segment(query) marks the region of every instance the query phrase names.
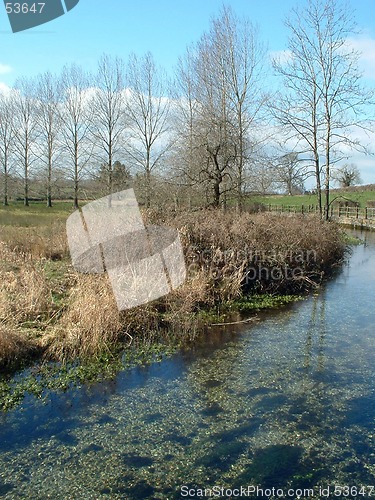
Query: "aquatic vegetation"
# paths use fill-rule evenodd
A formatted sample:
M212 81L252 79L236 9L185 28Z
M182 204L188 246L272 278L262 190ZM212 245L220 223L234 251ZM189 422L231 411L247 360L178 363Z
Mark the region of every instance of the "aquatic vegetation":
M241 312L254 312L259 311L263 309L272 309L284 306L298 301L303 300L304 297L299 295L283 295L261 294L255 294L251 295L247 295L236 300L228 303L224 305L230 310L237 310Z

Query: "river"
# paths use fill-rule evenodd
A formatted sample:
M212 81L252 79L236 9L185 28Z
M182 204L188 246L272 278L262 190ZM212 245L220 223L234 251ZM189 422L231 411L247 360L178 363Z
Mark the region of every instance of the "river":
M251 492L258 486L258 492L251 494L251 498L278 498L283 489L293 499L306 488L301 498L310 498L309 488L314 488L315 498L334 497L335 490L348 498L369 498L375 483L375 342L375 233L361 233L367 244L355 247L347 265L326 285L303 301L265 315L255 324L212 330L195 346L159 363L122 372L113 380L60 393L49 393L46 404L29 395L16 410L0 415L0 497L10 499L23 498L84 499L119 498L126 499L199 498L199 488L225 488L223 499L235 495L241 486Z

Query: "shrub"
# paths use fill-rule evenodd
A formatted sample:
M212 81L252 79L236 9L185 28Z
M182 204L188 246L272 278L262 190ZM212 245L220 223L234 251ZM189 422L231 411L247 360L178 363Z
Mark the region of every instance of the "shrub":
M341 231L337 225L325 223L315 216L271 214L267 213L251 214L224 213L211 210L203 210L195 212L180 214L165 221L180 230L181 238L183 243L188 270L194 273L201 273L199 278L205 282L205 292L214 302L230 300L252 290L257 290L278 293L287 293L306 288L319 281L331 271L331 267L343 258L344 248ZM282 273L279 279L274 279L276 272Z

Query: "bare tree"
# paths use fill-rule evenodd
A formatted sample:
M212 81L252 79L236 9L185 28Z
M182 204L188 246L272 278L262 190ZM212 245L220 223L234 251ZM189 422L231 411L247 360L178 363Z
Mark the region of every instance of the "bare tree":
M264 50L255 27L245 20L237 18L229 7L224 7L218 17L212 20L210 30L202 36L198 43L187 51L185 58L180 60L177 76L179 84L181 108L179 129L180 139L177 143L181 151L185 147L188 168L186 173L193 181L205 184L214 205L220 205L222 195L225 201L227 193L231 191L235 193L238 209L241 209L245 183L245 169L250 165L251 155L254 151L254 138L250 137L265 102L265 96L261 89L260 80Z
M148 208L151 203L151 178L170 146L167 134L169 126L168 121L170 102L166 82L166 78L162 70L157 67L151 54L147 54L140 58L133 54L129 59L126 79L129 89L126 101L126 108L130 140L127 147L127 153L133 165L143 173L145 186L145 203Z
M250 184L248 192L254 194L260 194L263 196L268 195L276 191L277 187L276 177L274 173L273 166L269 161L259 159L260 161L255 162L251 170L249 177Z
M373 93L365 90L360 81L361 75L358 69L359 53L351 49L348 44L348 39L356 30L353 13L347 7L336 0L309 0L304 10L294 9L287 25L290 31L289 48L289 59L285 65L279 61L275 63L275 68L284 78L284 84L289 91L281 97L275 108L278 119L297 139L305 144L306 150L312 153L315 164L319 205L322 212L321 191L321 173L324 168L324 182L325 200L324 204L325 218L329 216L331 168L337 162L343 159L339 145L365 151L366 147L352 134L355 128L369 131L370 125L363 112L363 106L371 101ZM319 155L324 158L324 164L320 165Z
M101 164L101 179L106 172L106 188L109 195L113 190L114 164L122 148L122 144L124 132L126 125L124 105L124 65L121 59L103 55L99 61L97 74L95 80L95 93L92 106L92 112L93 128L92 132L97 152L97 156Z
M52 207L52 182L54 165L56 164L58 156L61 152L61 142L59 138L61 127L61 117L59 111L59 107L61 98L60 93L60 87L57 77L48 72L37 77L37 89L36 87L38 106L38 116L40 135L40 157L46 168L46 185L47 207Z
M195 122L198 116L198 102L196 98L196 89L197 83L195 67L195 49L192 47L187 49L184 55L179 58L174 85L174 105L172 109L171 117L173 125L173 150L170 156L170 160L172 167L171 176L175 184L181 188L187 188L189 192L189 206L191 203L191 193L193 188L199 186L198 175L201 158L195 146Z
M360 172L356 164L350 163L352 164L345 164L342 166L335 169L332 174L332 178L339 183L340 187L349 187L353 185L362 184L361 176Z
M308 11L307 16L315 26L316 46L318 50L318 60L320 67L322 79L321 85L322 101L324 108L325 189L325 213L327 220L329 216L331 168L334 164L345 157L339 151L340 147L345 146L366 152L366 146L353 136L354 129L370 130L370 121L366 120L363 107L369 104L373 96L373 92L367 91L361 84L361 74L358 67L360 53L349 47L346 39L356 31L356 25L354 21L354 13L342 5L336 0L314 1Z
M276 181L284 188L287 194L291 196L297 192L300 193L304 191L304 182L310 175L310 173L305 160L301 159L298 152L291 152L286 154L285 154L279 158L273 171Z
M263 110L268 97L264 90L264 72L265 48L261 42L257 28L246 19L240 19L235 15L230 7L224 7L219 17L213 20L212 24L211 35L218 50L217 59L223 81L223 89L227 96L228 104L232 111L230 119L235 132L236 152L234 164L234 178L237 208L242 210L245 175L245 167L249 164L250 152L253 149L255 138L249 136Z
M24 192L24 205L29 207L29 184L30 168L37 158L35 152L35 146L38 133L37 126L38 124L37 109L38 111L35 93L35 80L22 78L15 82L13 97L14 123L14 137L15 155L22 165Z
M3 202L4 206L8 206L8 185L10 162L12 150L12 145L14 137L13 117L13 113L11 96L0 93L0 162L2 167L3 181Z
M295 21L287 20L286 24L290 31L287 56L287 61L280 57L272 62L277 73L283 77L284 91L277 93L271 107L274 116L286 134L286 143L296 141L296 147L303 153L311 154L311 158L315 175L317 197L320 214L322 211L322 200L320 150L320 141L322 132L323 120L320 109L321 95L319 91L319 71L314 60L312 42L305 28L298 19Z
M189 79L186 85L187 90L193 95L186 95L189 105L188 120L185 125L189 140L189 157L194 160L193 169L190 169L189 175L193 175L194 180L205 187L208 203L219 206L221 199L231 188L233 184L233 167L237 152L236 133L234 125L234 112L228 97L226 76L221 63L220 45L218 44L214 34L210 32L203 35L195 48L193 57L186 61L191 67L180 68Z
M68 67L64 67L61 77L63 99L59 107L62 124L62 134L63 146L69 165L68 175L72 178L74 189L74 207L78 209L79 203L79 188L82 177L92 156L93 144L89 139L90 125L90 105L91 97L88 90L89 84L89 77L81 67L74 64Z

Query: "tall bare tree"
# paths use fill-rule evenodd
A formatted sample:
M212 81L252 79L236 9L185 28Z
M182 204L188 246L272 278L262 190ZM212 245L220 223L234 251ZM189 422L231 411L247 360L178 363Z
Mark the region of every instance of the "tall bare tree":
M157 67L151 54L147 54L140 58L133 54L129 59L126 80L129 87L126 103L126 109L130 139L127 146L127 153L133 166L142 172L145 185L145 203L148 208L151 203L151 176L157 169L170 146L167 134L169 127L168 120L170 105L165 73Z
M224 198L233 184L233 169L238 153L238 147L234 121L234 111L229 98L228 80L223 61L223 57L221 44L216 35L213 26L209 32L204 34L198 43L197 48L196 70L197 74L196 98L199 104L198 109L198 115L195 125L195 131L198 146L202 160L200 170L201 181L206 182L212 190L212 205L219 206L223 194Z
M22 167L22 171L24 191L24 205L29 207L29 186L30 168L37 158L35 151L36 140L38 135L38 125L36 93L35 81L31 79L22 78L17 80L14 87L15 91L12 96L14 115L14 140L15 154Z
M225 80L220 57L220 48L211 32L203 35L198 43L187 51L184 58L180 58L177 75L178 88L176 99L178 106L175 149L176 163L184 178L192 185L200 185L206 193L207 202L216 206L220 204L222 196L230 189L232 182L230 175L236 153L236 140L230 117L232 113L227 93L225 89Z
M363 107L371 101L373 94L361 85L361 75L358 69L359 53L349 47L348 39L356 30L353 13L347 6L336 0L309 0L305 9L294 9L286 24L290 31L289 46L289 60L284 64L279 61L275 63L275 68L284 78L284 83L287 90L275 106L276 114L281 124L285 125L291 134L305 144L306 150L311 152L314 159L319 203L322 213L321 186L321 175L324 170L324 185L325 197L324 206L325 218L329 217L331 166L344 158L339 149L342 145L364 151L366 147L353 134L354 129L369 130L370 124L363 112ZM324 164L320 164L320 156L324 158Z
M194 48L187 52L185 58L180 60L176 79L184 84L180 86L181 107L184 112L179 114L185 127L185 136L188 140L189 148L188 157L193 160L194 168L190 171L200 182L204 182L212 192L212 203L218 205L222 196L231 190L235 192L238 209L242 208L243 196L245 184L245 169L250 163L250 151L254 150L253 146L254 140L250 136L265 101L265 96L261 89L260 78L264 51L256 28L247 21L237 18L229 7L224 7L218 17L212 20L210 30L204 34Z
M0 92L0 163L2 167L3 181L3 202L4 206L8 206L8 185L10 162L12 150L12 146L14 137L13 116L12 101L10 95L6 95Z
M62 124L62 136L63 146L68 162L68 176L72 178L74 191L74 207L78 209L79 203L79 192L80 182L85 171L92 156L93 144L89 139L90 125L91 122L90 117L91 110L90 105L92 98L89 92L89 77L80 66L74 65L64 67L61 77L62 93L63 94L62 101L59 107Z
M231 118L236 134L236 153L234 165L234 173L235 191L238 209L242 210L245 176L245 168L250 159L250 151L254 146L255 137L250 137L251 129L254 129L268 98L267 94L264 90L264 71L265 49L260 40L258 29L246 19L241 19L236 16L230 7L224 7L219 17L212 21L211 36L219 50L217 62L220 66L223 82L223 88L226 94L229 105L232 110Z
M343 145L365 152L367 146L352 134L355 129L370 130L371 126L370 121L366 119L364 112L364 106L369 104L374 95L372 91L367 91L361 83L362 76L358 64L360 53L348 46L348 38L357 30L354 18L354 13L336 0L314 0L306 13L306 17L315 29L315 37L317 42L318 56L322 79L321 84L322 101L324 110L325 190L325 214L327 219L329 215L331 168L335 163L346 157L339 150Z
M112 193L113 189L114 165L115 161L119 159L119 155L122 150L124 136L124 132L126 125L124 103L124 65L122 60L118 58L113 58L107 55L102 55L98 64L98 69L95 80L95 94L93 100L92 110L93 128L92 132L96 147L96 153L101 165L101 175L106 172L106 189L108 193Z
M61 100L61 87L57 77L48 72L38 76L36 90L38 110L38 116L40 135L40 157L46 168L46 185L47 207L52 207L52 182L54 166L61 151L61 142L59 138L62 123L59 108Z
M183 56L179 58L173 89L174 105L172 109L173 137L173 150L170 158L172 169L171 176L175 185L188 190L191 204L191 192L194 187L199 185L197 172L198 172L201 159L195 146L195 124L198 114L198 102L196 98L196 87L197 83L195 67L195 47L188 48Z
M286 61L281 57L272 61L276 72L283 77L284 91L277 93L272 105L272 112L281 126L283 132L287 134L286 141L295 140L297 149L303 153L311 154L311 158L315 174L317 198L320 213L322 213L322 193L320 151L320 145L322 133L323 119L320 108L321 96L319 89L319 70L314 59L314 51L307 32L298 19L295 23L289 20L285 22L291 33L289 40Z

